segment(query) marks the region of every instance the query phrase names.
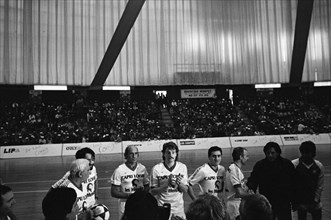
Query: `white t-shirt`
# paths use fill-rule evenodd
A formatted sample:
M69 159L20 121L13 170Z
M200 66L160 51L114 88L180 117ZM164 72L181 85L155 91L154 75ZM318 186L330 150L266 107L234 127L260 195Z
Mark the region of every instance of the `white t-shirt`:
M224 183L225 177L225 168L219 164L216 172L208 163L206 163L196 169L193 174L189 177L188 182L191 186L198 184L200 189L200 194L207 193L215 196L219 196L219 194L223 192Z
M140 163L137 163L136 169L132 170L124 163L117 168L115 170L110 179L112 185L119 186L120 186L122 192L129 193L134 193L134 184L138 181L144 185L149 185L150 181L149 180L149 176L146 167ZM119 199L119 209L120 217L123 215L125 206L126 199Z
M186 165L182 163L177 161L173 168L170 170L165 166L163 162L157 164L152 168L151 175L151 187L159 187L164 184L164 182L168 181L170 174L174 176L181 175L183 178L181 183L188 186L187 177L187 169ZM171 212L170 216L173 214L178 216L185 217L184 210L184 206L183 193L179 191L177 187L168 186L167 190L161 193L156 195L156 199L161 207L164 203L171 203Z
M86 198L87 203L87 207L89 208L94 205L95 205L96 201L95 194L95 186L97 179L97 173L96 168L94 165L92 169L90 172L90 174L86 182L83 183L83 187L86 188L87 194L87 200ZM63 184L63 182L67 180L70 174L70 173L68 170L62 178L52 185L52 188L56 188Z
M226 207L228 215L231 220L236 218L240 214L239 212L239 208L241 200L241 198L236 197L235 185L241 185L241 189L242 188L247 191L246 180L244 179L244 175L240 168L234 163L232 163L226 172L225 187L225 196L227 201L226 203Z

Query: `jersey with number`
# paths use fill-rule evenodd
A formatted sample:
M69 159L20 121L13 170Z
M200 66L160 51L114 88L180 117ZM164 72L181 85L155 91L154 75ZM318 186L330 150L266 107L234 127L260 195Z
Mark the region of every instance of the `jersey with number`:
M130 193L130 194L134 193L135 189L135 184L140 183L144 185L149 185L149 176L146 167L140 163L137 163L137 167L133 170L128 167L125 163L123 163L116 169L112 175L110 180L112 185L119 186L120 186L121 192ZM119 207L120 215L124 213L125 203L126 199L119 199Z
M216 196L220 195L223 191L225 175L225 168L219 164L216 171L207 163L206 163L196 169L193 174L189 177L188 182L191 186L198 184L200 189L200 194L207 193Z
M246 182L244 178L244 175L240 168L234 163L232 163L229 167L226 173L225 186L225 191L226 199L229 200L236 200L240 201L241 199L237 197L236 198L236 194L235 187L233 186L239 185L245 190L247 190Z
M96 168L94 165L91 171L90 169L90 174L86 182L83 183L83 187L87 189L87 203L88 207L90 207L96 204L96 189L97 173Z
M95 205L96 201L95 194L95 186L97 179L97 173L96 168L94 165L91 171L90 169L90 174L86 182L83 183L83 187L86 188L87 194L87 207L89 208L94 205ZM62 178L52 185L52 188L56 188L63 184L64 181L69 178L70 173L68 170Z
M182 163L177 161L172 169L168 170L170 169L162 162L157 164L152 168L151 175L151 187L159 187L165 183L163 182L168 182L169 177L171 174L175 177L179 175L182 176L181 184L188 185L187 178L187 169L186 165ZM177 185L176 187L168 186L167 190L161 193L156 195L156 199L161 207L164 203L171 203L171 214L178 215L180 216L184 211L184 207L183 192L179 191Z
M86 187L84 187L82 186L80 190L76 185L75 185L67 178L63 179L60 179L63 181L60 183L58 183L57 187L65 187L72 188L76 191L77 197L77 205L80 211L84 210L88 208L87 203L87 192Z

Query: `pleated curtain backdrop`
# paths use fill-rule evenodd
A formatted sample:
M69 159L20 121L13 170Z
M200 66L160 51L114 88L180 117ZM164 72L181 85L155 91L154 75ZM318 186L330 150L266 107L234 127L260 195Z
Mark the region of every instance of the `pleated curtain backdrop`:
M128 85L132 86L153 85L181 85L192 84L197 85L271 83L285 83L289 81L295 26L297 0L150 0L146 1L104 85ZM127 0L0 0L0 84L28 84L73 85L87 86L91 84L126 5ZM327 0L315 0L303 76L303 81L330 80L331 3Z

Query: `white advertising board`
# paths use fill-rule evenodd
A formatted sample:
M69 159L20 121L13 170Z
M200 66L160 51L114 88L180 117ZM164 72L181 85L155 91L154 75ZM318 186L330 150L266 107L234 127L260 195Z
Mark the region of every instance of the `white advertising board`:
M205 138L187 139L177 140L177 144L180 150L189 150L204 149L208 149L213 146L218 146L222 148L230 148L231 146L230 142L228 137L222 137L218 138Z
M298 145L300 144L299 140L298 135L294 134L289 134L287 135L281 135L281 138L283 142L284 146L291 145Z
M46 144L42 145L36 145L8 146L4 146L0 147L0 157L1 159L14 158L19 158L38 157L57 156L61 156L62 150L62 144Z
M331 140L329 135L327 134L299 134L297 135L299 143L301 143L305 141L311 141L315 143L316 144L331 144Z
M95 153L96 154L102 154L121 153L122 151L122 143L120 142L87 142L83 143L69 143L63 144L63 148L62 153L63 156L75 155L76 151L82 148L87 147L91 148Z
M139 152L153 152L157 151L161 152L164 143L172 141L173 142L177 144L177 141L175 140L153 140L151 141L124 141L123 144L123 153L125 149L125 148L129 146L135 146L138 148Z
M264 146L269 142L275 142L282 146L283 144L281 139L280 136L276 135L267 135L265 136L242 136L230 137L231 144L233 148L236 147L259 147Z

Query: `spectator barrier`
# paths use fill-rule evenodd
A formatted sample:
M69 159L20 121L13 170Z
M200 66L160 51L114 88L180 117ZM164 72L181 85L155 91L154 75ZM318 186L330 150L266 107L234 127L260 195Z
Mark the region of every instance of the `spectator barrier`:
M281 146L298 145L304 141L310 140L317 144L330 144L331 148L331 133L325 134L312 134L277 135L257 136L241 136L231 137L209 138L184 139L172 140L133 141L115 142L98 142L76 143L54 144L29 145L11 146L0 146L0 159L35 157L64 156L74 155L78 149L85 147L89 147L94 150L96 154L107 154L122 153L127 146L136 145L141 153L142 152L161 151L164 143L170 141L175 141L181 150L207 149L212 146L217 145L223 148L231 148L240 146L243 147L257 147L264 146L267 142L272 141L276 142Z

